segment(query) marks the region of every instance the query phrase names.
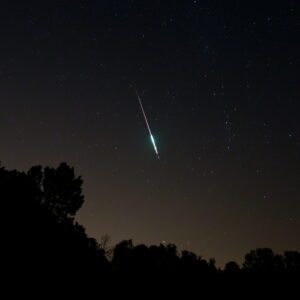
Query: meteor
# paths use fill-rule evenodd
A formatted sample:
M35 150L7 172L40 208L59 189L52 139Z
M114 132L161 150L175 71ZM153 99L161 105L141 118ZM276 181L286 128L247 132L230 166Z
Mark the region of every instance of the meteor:
M137 91L136 89L136 94L140 105L141 107L142 112L150 135L150 138L154 148L154 150L158 158L159 159L160 159L159 156L155 141L155 140L151 132L151 130L145 113L141 100Z

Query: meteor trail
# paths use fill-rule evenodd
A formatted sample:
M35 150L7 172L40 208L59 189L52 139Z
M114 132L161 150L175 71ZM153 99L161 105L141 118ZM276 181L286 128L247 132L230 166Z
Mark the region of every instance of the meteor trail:
M152 143L156 154L158 158L159 159L160 159L159 156L155 141L153 135L152 135L150 127L144 110L141 100L137 91L136 89L136 93L139 103L141 107L142 112L150 135L151 141Z

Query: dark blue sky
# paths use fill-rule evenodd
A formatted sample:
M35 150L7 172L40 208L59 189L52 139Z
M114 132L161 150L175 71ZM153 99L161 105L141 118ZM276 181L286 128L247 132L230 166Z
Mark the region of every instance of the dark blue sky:
M136 243L159 243L163 241L177 244L180 249L188 249L207 258L215 256L218 266L231 259L241 262L245 252L258 247L270 247L279 252L285 250L300 250L300 203L299 195L300 163L299 78L300 28L299 7L296 1L227 1L199 0L171 1L104 0L100 1L14 1L1 5L0 90L1 107L0 126L1 145L0 160L5 167L26 170L37 164L57 166L62 160L73 166L84 182L85 204L76 218L84 225L91 236L98 238L105 233L110 235L113 243L132 237ZM134 89L138 88L154 136L156 140L161 159L156 159Z

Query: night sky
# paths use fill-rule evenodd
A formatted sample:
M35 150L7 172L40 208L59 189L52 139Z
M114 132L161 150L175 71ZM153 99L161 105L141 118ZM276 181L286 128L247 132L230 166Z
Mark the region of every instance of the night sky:
M220 267L230 259L241 263L246 252L259 247L269 247L278 252L285 250L300 250L300 82L300 16L297 1L179 0L88 0L82 1L12 1L2 2L0 8L0 99L1 103L0 126L0 158L2 165L9 169L28 170L32 165L56 166L63 161L74 167L76 174L83 176L85 201L76 219L85 226L89 235L96 238L107 233L112 238L112 245L123 239L132 238L134 242L147 244L174 243L181 249L186 249L202 255L206 259L213 256ZM134 88L139 92L158 148L160 161L155 154Z

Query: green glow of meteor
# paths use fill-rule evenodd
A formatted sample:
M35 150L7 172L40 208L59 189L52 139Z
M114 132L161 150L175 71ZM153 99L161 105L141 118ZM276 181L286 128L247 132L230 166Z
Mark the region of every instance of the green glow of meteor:
M153 135L152 134L150 135L153 146L156 153L159 158L158 154L158 151L156 145Z

